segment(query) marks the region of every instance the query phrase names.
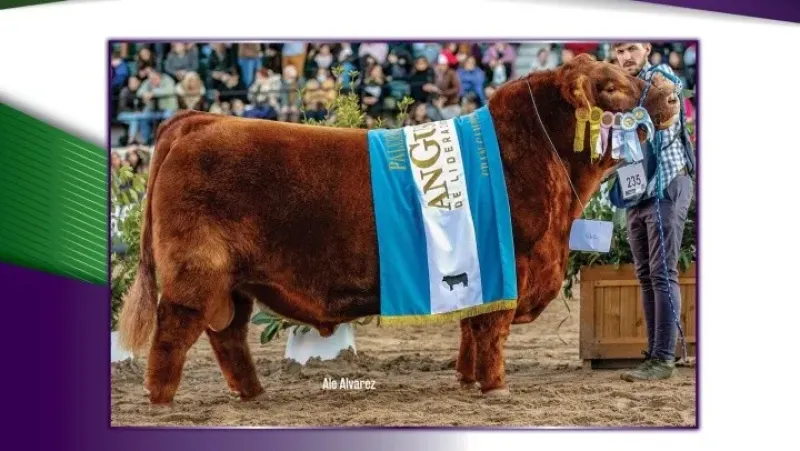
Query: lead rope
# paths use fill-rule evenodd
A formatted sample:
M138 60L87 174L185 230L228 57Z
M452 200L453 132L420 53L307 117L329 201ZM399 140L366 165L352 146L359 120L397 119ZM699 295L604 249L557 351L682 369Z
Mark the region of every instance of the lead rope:
M547 131L545 126L539 114L537 106L531 88L530 83L527 79L526 82L532 102L536 116L553 151L561 164L566 176L570 186L578 201L583 211L585 208L572 182L568 171L556 148L552 142Z
M581 206L582 211L584 211L585 207L580 198L572 182L568 171L551 139L550 138L546 128L539 114L536 102L531 89L530 83L526 78L526 83L528 88L531 100L539 123L551 147L562 167L564 171L570 186L576 198ZM571 311L567 303L565 298L561 297L568 312L568 317L563 319L559 324L556 331L558 337L563 343L568 344L559 336L561 335L557 333L561 326L567 319L571 318Z

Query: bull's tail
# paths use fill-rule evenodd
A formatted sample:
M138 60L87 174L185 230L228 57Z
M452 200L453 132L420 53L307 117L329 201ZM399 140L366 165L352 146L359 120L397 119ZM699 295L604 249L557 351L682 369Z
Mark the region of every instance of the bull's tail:
M159 127L156 134L156 143L147 186L146 198L142 215L139 263L135 280L123 299L123 305L119 320L119 335L121 347L138 355L144 354L149 346L156 326L156 313L158 302L156 271L153 255L152 220L152 206L153 190L159 169L166 158L172 145L174 133L167 133L183 118L197 112L180 112L169 120L162 123Z

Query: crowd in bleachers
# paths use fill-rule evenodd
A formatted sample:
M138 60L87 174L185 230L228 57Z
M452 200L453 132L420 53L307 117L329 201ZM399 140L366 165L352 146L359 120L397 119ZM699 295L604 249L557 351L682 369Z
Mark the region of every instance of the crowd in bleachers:
M245 117L297 122L307 118L320 119L326 115L326 105L338 95L337 82L341 82L344 92L354 92L362 104L370 127L379 119L394 125L398 102L407 95L413 99L406 123L419 123L449 118L482 106L502 83L531 71L555 68L578 53L592 53L600 60L613 61L614 56L609 43L563 43L367 42L205 43L117 43L112 48L111 69L112 123L124 130L114 146L152 145L156 125L181 109L193 109ZM696 48L679 43L653 43L652 63L667 62L683 80L687 89L694 89L696 78ZM133 164L129 160L141 161L133 148L117 164ZM693 98L685 102L690 121L694 114Z

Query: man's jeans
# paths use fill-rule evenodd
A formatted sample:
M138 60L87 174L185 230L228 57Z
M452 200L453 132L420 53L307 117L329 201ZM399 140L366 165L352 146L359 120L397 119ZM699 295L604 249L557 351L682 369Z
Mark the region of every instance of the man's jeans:
M667 272L664 271L659 234L657 204L655 199L650 199L627 210L627 229L637 277L641 285L644 311L648 336L648 353L653 358L674 360L674 354L677 343L677 326L674 318L680 318L681 306L677 267L685 223L693 193L693 182L689 176L680 173L668 186L663 199L658 201L662 223L666 253ZM674 315L668 295L667 289L671 290Z

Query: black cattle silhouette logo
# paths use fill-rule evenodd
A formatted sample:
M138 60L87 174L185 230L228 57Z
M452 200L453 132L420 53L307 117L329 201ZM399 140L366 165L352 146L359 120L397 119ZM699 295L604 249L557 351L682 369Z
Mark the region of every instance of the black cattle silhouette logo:
M447 283L451 291L453 291L453 287L461 282L465 287L468 287L468 278L466 273L461 273L461 274L446 276L443 277L443 282Z

